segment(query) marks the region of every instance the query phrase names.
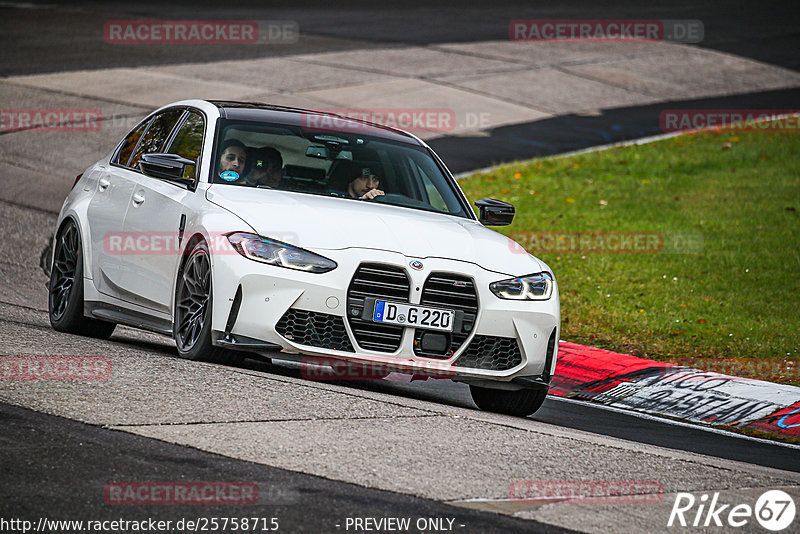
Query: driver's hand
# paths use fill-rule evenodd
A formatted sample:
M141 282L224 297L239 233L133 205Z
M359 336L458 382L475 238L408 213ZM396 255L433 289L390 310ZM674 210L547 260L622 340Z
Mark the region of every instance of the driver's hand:
M384 191L376 189L372 189L360 197L361 200L371 200L377 197L377 196L381 196L385 194Z

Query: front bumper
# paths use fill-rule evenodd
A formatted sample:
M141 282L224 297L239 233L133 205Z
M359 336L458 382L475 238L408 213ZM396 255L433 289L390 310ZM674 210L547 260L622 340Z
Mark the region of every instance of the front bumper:
M535 377L547 383L555 368L560 317L558 290L556 286L550 299L543 301L516 301L499 299L489 291L489 284L510 276L488 271L472 263L440 258L413 258L391 252L362 249L317 251L339 264L335 270L320 275L262 264L234 254L213 257L213 306L212 327L216 339L245 339L250 346L242 349L266 353L268 347L280 348L288 359L300 360L307 356L383 364L413 374L441 373L456 380L509 382L517 377ZM423 350L422 330L409 327L387 327L366 320L371 297L457 310L457 330L448 336L445 350ZM418 270L409 266L416 260L424 265Z

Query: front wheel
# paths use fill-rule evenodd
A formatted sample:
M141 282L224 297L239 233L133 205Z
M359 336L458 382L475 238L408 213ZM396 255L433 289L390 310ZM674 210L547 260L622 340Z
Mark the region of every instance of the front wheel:
M470 391L474 402L481 410L523 417L533 414L540 408L547 395L547 389L537 389L503 390L470 385Z
M225 364L237 363L244 358L239 354L213 345L211 332L212 292L210 255L206 244L202 241L194 245L178 275L175 304L174 323L174 335L179 355L185 359Z
M56 331L104 339L109 339L115 328L115 324L84 316L83 254L80 233L75 223L69 219L56 236L54 258L50 276L48 291L48 311L51 325Z

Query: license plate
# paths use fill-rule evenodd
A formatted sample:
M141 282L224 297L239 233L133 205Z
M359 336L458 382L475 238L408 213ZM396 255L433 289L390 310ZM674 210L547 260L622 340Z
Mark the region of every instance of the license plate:
M373 321L377 322L452 332L455 312L451 310L445 310L413 305L376 300L373 315Z

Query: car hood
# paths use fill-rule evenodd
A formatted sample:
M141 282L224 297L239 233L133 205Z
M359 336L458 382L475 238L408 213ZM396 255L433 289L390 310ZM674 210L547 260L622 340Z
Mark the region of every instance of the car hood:
M312 250L330 250L352 248L376 249L402 253L408 257L423 259L431 257L445 258L470 262L489 270L514 276L549 270L546 265L528 253L512 240L473 221L463 218L370 202L272 190L224 185L211 185L205 194L209 201L239 216L260 235Z

